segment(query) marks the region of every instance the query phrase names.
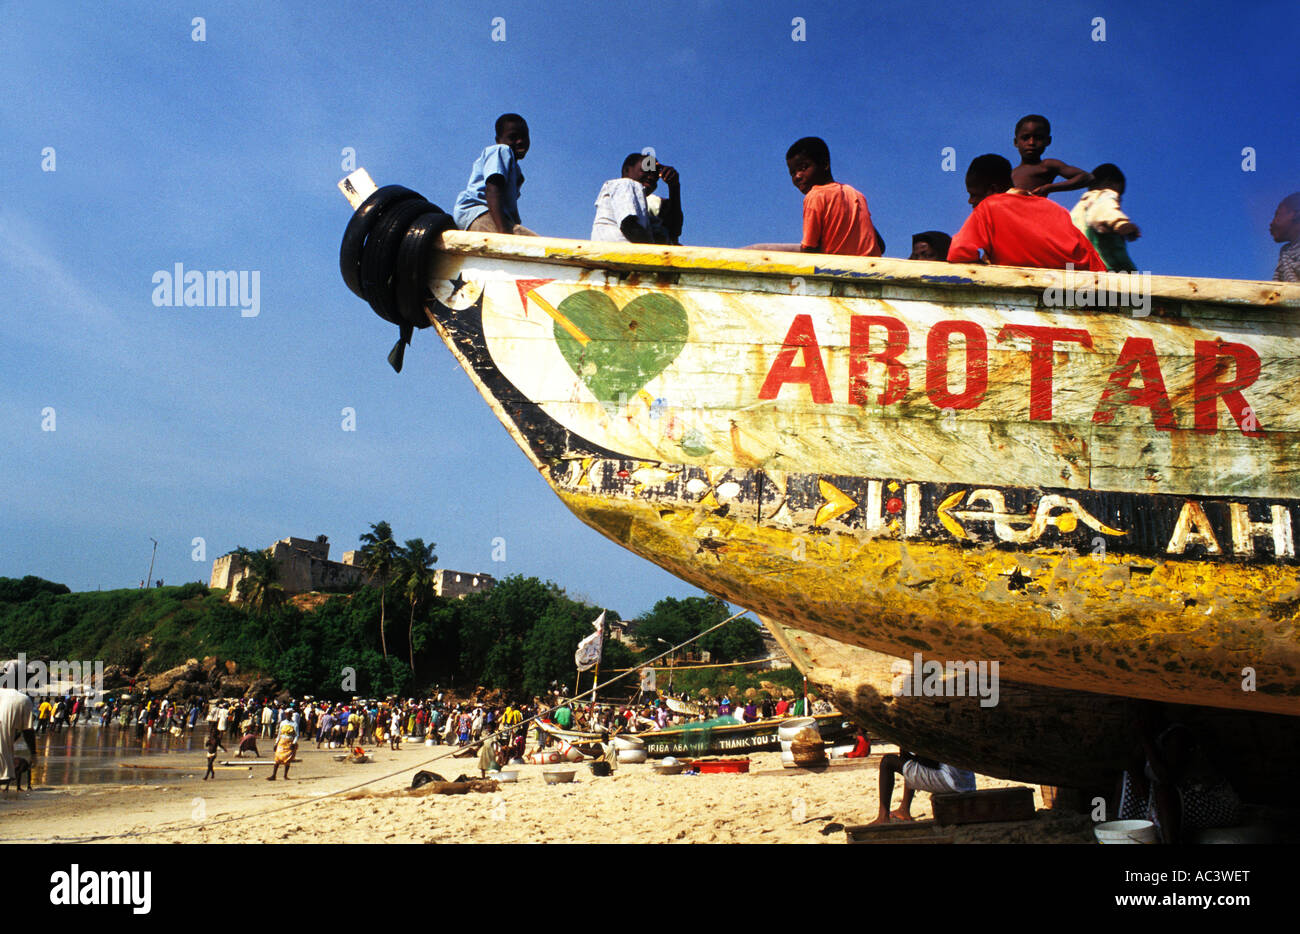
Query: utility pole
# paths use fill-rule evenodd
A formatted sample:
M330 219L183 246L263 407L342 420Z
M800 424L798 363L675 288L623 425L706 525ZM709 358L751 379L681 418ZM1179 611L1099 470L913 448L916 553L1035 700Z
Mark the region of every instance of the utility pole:
M153 549L148 576L146 584L146 590L151 586L152 576L152 572L154 565L154 560L156 556L157 541L151 537L151 541L153 542Z

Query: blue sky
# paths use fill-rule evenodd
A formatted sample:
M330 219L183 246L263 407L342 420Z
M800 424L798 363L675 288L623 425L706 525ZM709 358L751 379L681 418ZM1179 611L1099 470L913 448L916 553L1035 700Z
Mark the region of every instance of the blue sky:
M0 201L0 265L8 306L0 325L0 576L40 575L82 589L134 586L148 571L152 536L160 542L154 575L172 583L208 578L212 559L238 545L262 547L283 536L328 534L336 557L376 520L390 520L398 537L437 541L441 568L538 576L631 617L661 598L699 592L583 527L546 487L430 332L418 333L400 377L384 361L395 333L343 287L336 250L350 211L336 188L347 147L380 184L400 182L449 208L501 111L524 113L533 133L520 209L524 223L545 235L586 236L596 193L627 153L650 145L682 174L686 243L732 246L798 237L801 199L785 173L784 150L799 135L825 137L836 177L864 191L891 256L906 255L914 231L958 228L969 210L961 176L971 157L990 150L1013 157L1012 130L1019 115L1041 111L1054 123L1050 155L1087 168L1113 160L1129 175L1125 207L1144 232L1130 252L1151 273L1269 279L1277 257L1266 226L1280 197L1300 188L1295 127L1297 22L1294 3L1016 3L957 9L945 3L387 3L6 4L0 48L3 197ZM237 307L156 307L152 275L178 263L189 269L258 272L260 313L244 318ZM955 149L957 172L942 171L944 147ZM506 561L491 561L495 538L505 539ZM343 431L344 408L355 411L355 431ZM204 539L205 561L193 561L195 537ZM492 41L495 17L504 20L504 41Z

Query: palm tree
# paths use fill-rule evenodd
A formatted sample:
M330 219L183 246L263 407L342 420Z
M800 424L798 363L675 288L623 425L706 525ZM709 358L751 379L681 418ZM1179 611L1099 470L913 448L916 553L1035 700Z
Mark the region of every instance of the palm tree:
M272 557L270 550L254 551L241 546L234 550L245 573L237 585L237 593L240 599L250 607L256 609L259 616L264 615L267 608L280 603L284 597L284 591L278 580L278 567Z
M417 605L425 601L432 592L433 577L432 566L437 560L435 553L436 543L425 544L421 538L406 541L398 556L398 579L401 583L410 606L410 616L408 626L408 646L411 668L414 673L413 626Z
M386 662L388 657L385 632L385 596L388 583L393 574L398 548L392 537L391 527L385 520L371 525L371 532L363 533L359 539L363 546L360 550L363 557L363 566L373 582L378 581L381 595L381 617L380 624L381 646Z

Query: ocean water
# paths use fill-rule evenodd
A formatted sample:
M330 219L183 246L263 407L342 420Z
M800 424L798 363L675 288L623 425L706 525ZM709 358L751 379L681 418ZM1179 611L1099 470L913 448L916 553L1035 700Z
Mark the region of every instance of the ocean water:
M34 787L97 784L153 784L175 781L190 776L201 777L205 769L204 740L206 736L206 724L201 723L198 730L175 736L165 733L138 738L134 727L79 725L36 735L37 755L33 768L32 781ZM16 755L27 757L25 743L20 740L15 744ZM233 757L239 741L222 740ZM218 762L228 758L226 753L218 752Z

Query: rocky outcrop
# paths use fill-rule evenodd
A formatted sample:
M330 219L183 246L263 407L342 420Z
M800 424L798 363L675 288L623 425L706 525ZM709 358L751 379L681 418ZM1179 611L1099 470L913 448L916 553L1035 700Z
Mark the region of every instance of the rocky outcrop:
M151 695L170 695L178 684L185 683L193 684L201 681L203 674L197 659L189 659L185 663L160 674L149 677L146 683Z
M205 682L195 682L180 680L173 684L166 696L174 702L188 702L194 700L204 700L210 696L210 692Z
M276 687L276 680L268 676L262 676L255 679L244 696L249 697L270 697L275 693Z
M132 673L122 665L107 665L104 669L104 689L109 690L118 690L127 686L132 680Z
M218 688L218 696L229 698L240 698L248 696L248 692L258 678L255 674L223 674L217 682Z
M239 664L232 660L221 660L214 656L207 656L201 660L191 659L167 671L151 675L137 673L133 679L122 666L111 666L105 670L106 687L119 688L127 686L133 681L141 688L147 688L149 696L164 696L176 701L217 698L274 697L277 693L277 682L271 677L254 672L241 672Z

